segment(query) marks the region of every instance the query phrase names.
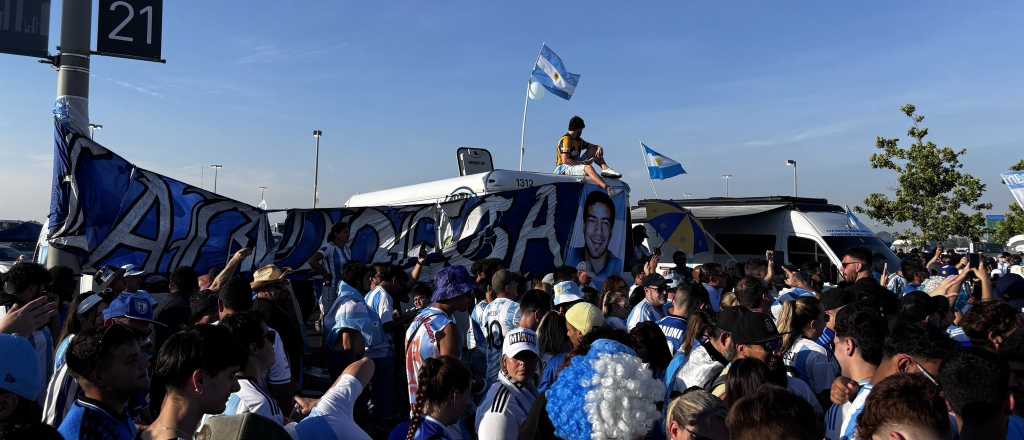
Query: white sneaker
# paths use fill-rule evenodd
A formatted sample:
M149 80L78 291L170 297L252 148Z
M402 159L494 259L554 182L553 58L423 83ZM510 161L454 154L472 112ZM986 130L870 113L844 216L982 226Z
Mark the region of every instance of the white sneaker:
M622 174L610 168L606 168L608 169L602 169L601 174L602 177L615 178L621 178Z

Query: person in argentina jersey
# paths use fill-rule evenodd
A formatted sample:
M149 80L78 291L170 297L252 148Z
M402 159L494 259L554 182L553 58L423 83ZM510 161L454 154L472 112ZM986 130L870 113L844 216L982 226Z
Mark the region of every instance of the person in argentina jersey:
M841 376L835 383L842 384L850 382L859 390L871 389L871 381L882 358L882 349L887 332L887 322L877 311L866 305L854 304L842 308L835 316L835 357L841 369ZM854 399L836 403L825 413L825 436L830 440L839 440L847 428L856 408L862 407L868 392L858 393Z
M858 389L853 399L850 418L837 438L845 440L857 437L857 422L874 385L889 377L898 374L921 374L938 386L936 378L943 362L955 349L955 343L940 330L924 327L918 324L897 322L886 338L882 350L882 356L879 365L869 383Z
M490 387L483 402L477 409L476 420L477 433L481 439L514 440L519 439L519 428L524 425L538 394L535 388L535 382L539 361L536 333L529 329L517 328L505 335L499 360L501 364L498 381Z
M467 310L471 303L476 284L466 268L461 266L450 266L439 271L435 278L435 289L431 305L420 311L407 330L405 337L406 358L405 363L410 403L410 408L415 408L419 371L425 360L445 356L459 357L460 351L460 340L452 314Z
M675 292L674 301L668 311L667 315L656 322L664 334L671 354L674 355L679 351L683 344L687 330L687 318L691 310L692 284L684 282L675 287Z
M661 275L655 274L650 274L644 278L643 286L645 294L645 298L634 306L627 319L627 329L632 330L638 323L649 321L657 322L663 317L664 313L662 308L666 301L667 297L667 283Z
M349 262L343 272L343 279L339 286L338 295L325 320L326 346L332 354L328 362L331 377L337 377L348 364L365 356L373 360L374 364L381 367L374 369L375 376L371 381L370 407L372 416L385 417L392 414L394 404L392 396L391 377L394 358L390 336L385 331L376 312L370 309L361 293L350 284L362 278L365 266L357 262Z
M496 272L492 278L491 285L495 296L494 300L489 303L484 312L483 327L486 342L487 364L486 382L488 389L498 378L498 373L501 368L500 361L505 334L506 335L518 326L522 315L518 301L520 278L515 274L503 269Z
M129 402L137 395L150 389L149 358L141 349L136 333L124 326L117 323L105 328L89 330L75 337L72 341L66 355L66 362L80 385L81 393L57 430L67 440L134 440L138 431L128 411Z
M838 367L830 357L825 347L818 344L816 340L821 334L824 327L823 316L819 300L813 297L800 297L795 300L785 302L778 321L778 329L784 336L781 350L783 363L794 372L796 376L804 380L822 403L827 404L832 383L839 371Z
M322 278L318 296L318 305L321 315L321 321L325 318L328 310L334 302L345 265L351 260L351 251L348 245L350 230L350 225L346 222L340 221L331 226L327 239L327 243L310 258L309 264L313 271Z
M274 347L275 333L266 326L258 314L252 311L230 315L218 323L229 330L235 343L245 351L245 358L237 375L238 390L230 394L222 415L236 415L248 412L268 418L283 427L285 420L285 414L266 388L263 380L275 361ZM205 415L201 427L209 416Z

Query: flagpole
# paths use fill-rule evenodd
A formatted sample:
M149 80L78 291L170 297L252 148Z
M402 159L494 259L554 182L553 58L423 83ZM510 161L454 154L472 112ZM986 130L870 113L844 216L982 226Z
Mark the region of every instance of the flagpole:
M641 139L640 143L642 156L642 162L645 168L648 168L646 151L645 150L643 141ZM657 191L655 185L654 180L651 178L649 168L648 170L648 175L650 184L655 197L656 198L660 199L660 196Z
M527 117L528 106L530 99L530 88L532 81L532 77L527 84L526 95L524 105L524 109L522 118L520 151L519 170L521 173L524 169L525 143L525 132Z

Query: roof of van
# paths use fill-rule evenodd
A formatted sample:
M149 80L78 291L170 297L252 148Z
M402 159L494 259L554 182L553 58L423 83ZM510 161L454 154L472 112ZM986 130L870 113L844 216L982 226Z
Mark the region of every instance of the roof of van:
M829 204L826 199L793 197L789 196L769 196L765 197L719 197L700 199L675 199L671 201L691 211L693 215L699 219L710 219L734 217L758 214L783 208L806 212L846 212L843 208L836 205ZM646 199L638 202L638 207L633 208L631 214L634 221L644 221L646 217L646 204L657 201L657 199Z
M587 179L582 176L567 176L533 172L506 170L494 170L494 171L455 177L354 195L346 201L345 207L398 206L440 203L499 192L521 189L561 182L583 182ZM609 180L608 183L613 186L623 188L628 192L628 186L622 180Z

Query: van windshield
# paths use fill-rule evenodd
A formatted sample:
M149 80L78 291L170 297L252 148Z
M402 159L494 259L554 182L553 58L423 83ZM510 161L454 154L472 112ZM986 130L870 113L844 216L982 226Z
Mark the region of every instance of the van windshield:
M894 273L900 269L900 261L898 257L876 237L870 236L823 236L824 240L839 259L850 249L856 247L860 247L867 248L875 256L881 254L888 263L888 268L890 273ZM881 270L883 261L876 261L874 265L876 272Z

